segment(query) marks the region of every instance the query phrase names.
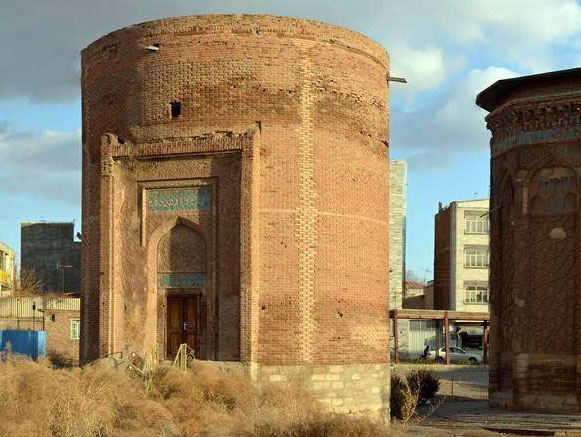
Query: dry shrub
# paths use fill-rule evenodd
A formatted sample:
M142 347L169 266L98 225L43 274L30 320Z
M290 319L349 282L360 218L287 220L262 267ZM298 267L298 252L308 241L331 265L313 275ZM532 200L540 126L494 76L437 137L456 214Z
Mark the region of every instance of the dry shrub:
M49 349L47 352L47 358L54 368L73 368L73 362L66 354L61 351L53 349Z
M412 390L406 378L402 378L397 375L391 375L390 408L391 416L401 420L405 423L411 419L415 413L418 402L418 394Z
M423 404L430 399L435 396L439 389L440 385L440 377L430 370L422 369L411 371L406 377L407 381L410 388L413 393L417 394L419 403Z
M49 437L170 436L251 436L262 437L389 436L386 426L361 416L335 415L326 411L303 387L299 381L256 388L242 372L228 374L202 362L196 362L193 370L183 373L171 367L161 366L154 374L152 388L148 394L141 382L124 371L114 369L102 362L79 369L52 369L48 362L37 363L23 359L10 358L0 366L0 435Z

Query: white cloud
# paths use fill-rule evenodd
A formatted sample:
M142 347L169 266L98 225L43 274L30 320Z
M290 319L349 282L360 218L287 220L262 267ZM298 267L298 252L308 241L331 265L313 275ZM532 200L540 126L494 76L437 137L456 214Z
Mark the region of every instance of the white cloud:
M24 194L61 201L65 203L74 204L80 204L80 166L81 144L80 132L63 132L45 131L39 132L18 130L5 123L0 126L0 157L1 161L0 182L0 192L16 194Z
M576 42L581 36L581 8L575 0L439 0L410 0L406 1L364 0L353 2L345 0L288 0L282 3L263 0L225 0L218 2L207 0L186 1L130 0L53 0L0 0L0 51L2 58L0 65L0 97L28 96L37 101L70 100L79 96L79 51L93 40L114 29L146 20L175 15L211 13L267 13L318 19L355 29L375 38L391 52L394 74L406 76L411 81L407 91L432 90L445 82L453 68L452 64L457 57L486 59L490 64L508 66L526 72L566 67L554 48L570 53L569 58L576 60Z
M392 111L391 122L391 143L395 149L407 158L412 166L420 170L441 169L447 167L451 160L459 154L488 148L489 138L484 119L486 111L475 105L476 94L498 80L516 76L516 72L500 67L490 67L484 70L472 69L465 77L454 79L445 95L427 106L408 112Z
M445 65L441 48L432 46L424 49L413 49L404 45L399 47L394 47L390 49L391 59L391 74L394 76L403 76L407 79L408 85L403 90L415 92L434 89L441 85L446 79L448 74Z
M517 73L502 67L490 67L484 70L474 69L468 72L468 73L457 86L452 86L452 91L447 97L444 104L435 112L436 122L451 125L456 124L466 126L474 126L482 123L482 111L475 106L475 99L477 94L498 80L510 78L517 76Z

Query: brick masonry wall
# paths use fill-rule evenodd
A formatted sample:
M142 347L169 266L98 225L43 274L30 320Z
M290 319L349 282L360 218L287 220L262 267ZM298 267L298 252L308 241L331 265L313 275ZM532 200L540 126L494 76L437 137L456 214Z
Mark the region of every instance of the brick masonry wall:
M80 315L79 311L54 310L45 310L44 327L46 331L47 341L47 352L49 356L53 353L57 353L61 357L73 363L79 363L79 339L71 339L71 320L80 320Z
M402 308L403 287L405 271L405 234L406 212L407 190L407 162L402 160L391 160L390 165L389 228L389 256L390 276L389 281L390 303L390 309Z
M451 209L448 207L440 210L435 216L434 271L433 296L433 309L444 310L450 309L450 286L451 264Z
M83 362L123 348L126 342L143 351L162 338L164 290L156 287L156 242L180 220L202 234L207 244L207 279L203 292L208 298L207 358L223 360L241 360L263 366L366 364L372 365L389 363L388 292L388 134L387 87L388 57L383 48L358 33L317 22L265 16L197 16L155 21L116 31L91 44L82 54L83 130ZM212 186L212 208L208 211L151 214L142 196L155 187L176 187L180 184L206 184ZM171 102L181 102L181 116L171 117ZM148 51L143 47L159 43L160 51Z
M505 407L560 412L581 412L581 354L579 309L581 304L581 265L581 239L579 221L579 177L581 173L580 125L581 81L578 77L573 79L523 82L508 94L486 118L493 135L491 143L491 256L490 273L491 291L490 398L492 404Z

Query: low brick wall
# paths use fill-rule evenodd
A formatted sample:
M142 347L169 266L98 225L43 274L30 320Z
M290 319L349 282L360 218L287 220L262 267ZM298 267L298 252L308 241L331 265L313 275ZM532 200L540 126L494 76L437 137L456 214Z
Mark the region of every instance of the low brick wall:
M45 310L45 327L47 339L47 354L50 358L51 353L58 354L59 357L73 364L78 364L79 360L79 339L72 338L71 325L71 320L80 320L80 315L79 311L61 310Z

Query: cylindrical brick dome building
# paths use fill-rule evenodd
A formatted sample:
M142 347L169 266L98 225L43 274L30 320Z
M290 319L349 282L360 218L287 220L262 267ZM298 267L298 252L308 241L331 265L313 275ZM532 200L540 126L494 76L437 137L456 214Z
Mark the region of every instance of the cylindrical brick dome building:
M319 22L269 16L209 15L158 20L117 30L90 45L82 52L83 138L83 256L82 363L123 350L147 351L156 343L164 357L171 359L180 343L188 343L202 359L245 362L260 380L284 380L291 372L305 375L315 392L338 410L387 409L389 348L388 283L388 55L382 47L358 33Z
M490 270L491 304L490 400L493 405L508 408L562 412L581 412L581 228L579 206L581 167L581 68L498 81L478 95L477 104L491 112L486 118L491 133L491 251Z

